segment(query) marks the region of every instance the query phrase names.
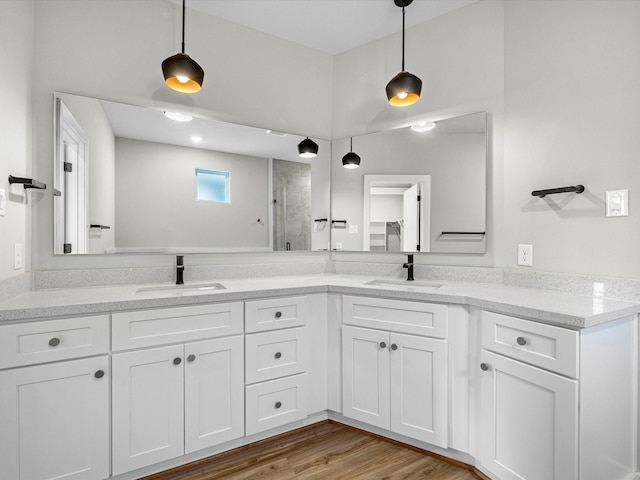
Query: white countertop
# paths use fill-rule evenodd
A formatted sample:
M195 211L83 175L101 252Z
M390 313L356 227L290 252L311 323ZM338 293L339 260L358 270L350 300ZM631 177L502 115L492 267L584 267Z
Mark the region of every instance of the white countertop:
M640 303L501 285L429 281L443 286L433 289L408 282L400 285L366 285L373 280L382 280L374 277L323 274L307 276L264 277L241 279L217 279L210 281L222 284L226 288L219 290L196 290L189 283L177 290L155 290L140 292L139 290L150 285L137 285L50 289L30 291L0 304L0 322L109 312L126 310L250 299L324 292L358 295L381 296L390 298L467 305L532 320L575 329L591 327L640 312ZM197 285L204 282L190 282Z

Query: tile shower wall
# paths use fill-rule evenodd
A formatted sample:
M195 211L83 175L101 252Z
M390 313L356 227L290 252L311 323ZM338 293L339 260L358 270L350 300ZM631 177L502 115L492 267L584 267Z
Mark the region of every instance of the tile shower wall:
M309 164L279 160L273 160L273 187L274 209L274 250L309 250L311 246L310 232L311 218L311 168Z

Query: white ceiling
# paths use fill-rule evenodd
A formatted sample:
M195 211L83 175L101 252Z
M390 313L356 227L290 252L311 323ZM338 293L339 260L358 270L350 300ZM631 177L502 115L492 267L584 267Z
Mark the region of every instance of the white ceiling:
M186 8L196 10L302 45L331 54L336 54L401 31L402 27L402 18L401 9L395 5L394 0L186 0ZM412 4L406 8L406 24L407 28L473 3L479 0L414 0ZM168 0L173 3L182 4L182 0Z

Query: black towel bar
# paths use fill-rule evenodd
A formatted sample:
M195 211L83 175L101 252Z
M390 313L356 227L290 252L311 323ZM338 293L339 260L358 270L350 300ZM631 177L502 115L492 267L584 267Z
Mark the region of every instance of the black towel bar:
M571 186L556 188L541 190L532 191L530 195L535 196L542 198L549 194L564 193L570 193L574 192L578 194L584 192L585 188L583 185L578 185L574 186Z
M9 174L8 180L11 185L16 183L23 184L24 189L46 189L46 184L30 178L16 177Z

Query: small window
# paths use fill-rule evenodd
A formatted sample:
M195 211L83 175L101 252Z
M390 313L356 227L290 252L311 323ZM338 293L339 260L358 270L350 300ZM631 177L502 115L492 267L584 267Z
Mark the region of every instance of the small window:
M196 176L197 200L224 203L230 203L230 172L208 170L196 168Z

